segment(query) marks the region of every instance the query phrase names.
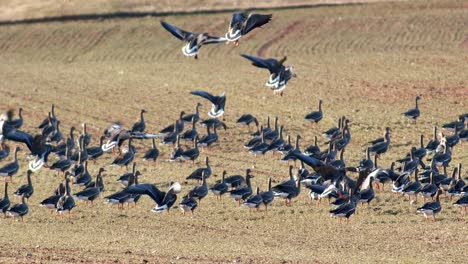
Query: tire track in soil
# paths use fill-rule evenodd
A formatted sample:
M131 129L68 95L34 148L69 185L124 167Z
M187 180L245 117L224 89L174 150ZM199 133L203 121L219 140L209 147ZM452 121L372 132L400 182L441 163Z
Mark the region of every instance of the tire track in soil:
M302 25L306 21L302 20L297 20L282 30L272 39L264 44L258 49L257 54L260 58L265 56L265 54L272 45L286 37L288 35L292 33Z

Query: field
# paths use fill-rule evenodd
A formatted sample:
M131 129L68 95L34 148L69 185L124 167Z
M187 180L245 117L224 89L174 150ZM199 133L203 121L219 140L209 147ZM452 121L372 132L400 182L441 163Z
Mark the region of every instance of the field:
M182 56L180 48L184 45L162 29L158 20L163 19L182 28L222 35L227 29L231 13L193 14L162 17L150 17L4 25L0 26L0 91L2 98L1 110L24 108L25 130L33 133L54 102L63 133L86 122L95 145L100 134L111 122L119 121L129 128L138 119L140 109L146 109L147 131L156 132L175 120L181 111L192 112L197 102L203 102L202 114L205 119L210 106L197 97L189 95L189 91L201 89L217 94L225 91L227 95L225 121L230 129L220 132L220 143L209 153L202 153L196 165L167 162L171 147L158 146L162 154L158 163L142 162L141 157L151 142L137 142L138 167L142 172L141 182L154 183L164 189L173 181L182 182L209 155L215 175L207 181L211 185L225 169L230 174L243 174L246 168L253 168L253 186L266 190L269 175L278 183L288 177L287 163L281 163L278 156L253 157L242 146L249 138L247 128L235 126L235 121L241 114L250 113L265 121L267 116L279 118L279 123L285 126L285 135L303 135L302 149L312 143L314 135L319 136L320 146L326 147L321 132L335 125L339 116L346 115L350 120L352 140L345 153L347 165L358 165L368 141L381 136L386 126L392 129L392 147L378 162L385 169L393 160L405 156L412 146L418 146L420 134L432 139L432 128L454 120L468 109L468 6L465 1L416 1L271 10L275 18L270 24L242 39L239 46L213 45L202 47L198 60ZM443 209L436 222L425 222L416 212L417 205L393 196L389 191L379 192L369 208L361 207L348 224L340 224L329 216L330 205L325 202L319 206L309 201L305 190L290 208L279 200L273 204L267 217L240 206L227 197L221 204L211 194L203 200L194 217L183 216L178 209L157 215L149 211L154 203L145 196L135 209L119 210L98 200L93 206L79 203L73 211L71 223L51 215L37 204L49 195L61 180L51 171L44 169L33 175L35 193L29 202L30 212L24 223L0 219L0 263L43 263L93 262L106 263L210 263L214 262L275 263L467 263L466 249L468 245L468 215L462 216L459 210L443 199ZM287 64L294 64L298 77L290 81L283 97L274 96L264 85L269 75L240 57L241 53L264 57L288 56ZM93 176L100 166L105 166L105 196L122 188L114 181L125 171L109 165L113 158L109 152L96 164L89 164ZM468 172L468 148L466 144L456 146L450 170L462 162L464 177ZM26 181L28 149L24 148L19 154L21 167L9 194ZM421 95L421 117L415 126L400 114L413 107L415 95ZM320 98L324 101L324 119L314 128L302 118L316 108ZM183 185L183 195L195 184L190 182ZM4 19L15 20L15 16L3 15ZM32 18L32 14L23 14L20 18Z

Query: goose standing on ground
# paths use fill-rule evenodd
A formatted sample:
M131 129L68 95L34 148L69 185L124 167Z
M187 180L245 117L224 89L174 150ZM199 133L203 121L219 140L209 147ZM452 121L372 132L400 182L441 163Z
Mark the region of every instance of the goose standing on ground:
M170 157L170 161L174 161L181 160L181 156L184 151L180 145L180 135L177 136L177 137L175 146L171 153Z
M415 177L415 181L410 183L403 188L401 192L402 192L403 195L407 194L409 199L411 199L411 195L414 195L415 197L415 203L417 203L418 192L419 194L420 190L421 192L422 186L419 180L418 173L418 169L416 168L414 172Z
M465 194L458 200L454 203L453 204L453 205L461 208L462 215L463 214L465 214L467 212L468 208L468 194Z
M128 164L130 164L133 160L135 156L134 148L133 147L131 143L132 143L132 139L131 137L128 141L128 150L123 156L119 157L118 157L112 162L111 166L117 166L115 165L121 166L125 166L128 170Z
M249 114L243 114L236 122L236 124L244 126L248 126L250 131L250 125L252 122L255 123L255 124L258 129L259 124L258 120L253 115Z
M226 42L226 38L212 36L207 33L201 33L189 32L167 23L161 20L161 25L174 36L179 39L187 43L182 49L183 54L186 56L194 56L195 59L198 59L199 50L203 45L220 43L222 42Z
M6 218L6 211L9 209L10 205L10 200L8 194L8 182L5 182L4 189L4 194L3 199L0 200L0 210L5 216Z
M441 210L442 209L441 206L440 202L439 197L442 192L443 191L439 190L438 189L436 197L436 201L429 202L425 203L422 207L417 208L417 212L420 213L421 213L425 216L426 220L428 220L428 216L432 216L433 217L433 221L436 221L435 215L439 213Z
M200 153L198 146L198 136L197 136L194 141L194 147L185 151L183 151L180 155L180 159L186 161L191 160L194 165L196 159L199 157Z
M55 113L55 106L53 103L51 106L51 118L45 118L38 127L39 129L43 129L44 128L50 124L50 121L56 122L57 121Z
M238 203L239 207L241 204L241 200L245 201L252 193L251 180L251 178L255 177L252 174L251 176L251 171L252 170L248 169L246 171L246 180L247 186L241 186L237 188L234 190L230 191L230 197L235 199Z
M211 167L209 163L209 158L207 157L206 156L205 161L206 167L202 168L199 168L194 171L187 177L185 178L188 180L198 180L198 181L202 180L203 176L206 179L210 177L212 173L212 171Z
M200 121L200 126L205 126L203 127L210 126L218 128L222 127L226 132L227 128L227 125L223 122L216 118L208 118L210 119L206 119L201 122Z
M373 184L374 178L368 176L368 182L367 186L369 186L365 189L360 191L359 198L358 202L359 201L361 203L367 203L367 206L369 206L371 201L375 198L375 193L373 189Z
M29 212L29 208L26 202L25 203L25 198L23 195L21 198L21 203L18 203L14 205L9 209L8 208L7 213L10 217L17 218L15 217L20 217L22 222L23 222L23 217Z
M181 139L185 141L190 141L192 142L198 134L198 132L196 128L196 120L193 116L192 121L192 129L186 131L182 134ZM209 127L208 125L207 128Z
M226 44L229 44L229 42L235 42L235 46L238 46L238 42L240 38L248 33L257 27L261 27L270 22L272 18L272 14L257 14L251 13L248 15L245 13L239 12L235 12L237 13L233 13L229 26L228 32L224 35L227 40Z
M437 137L437 127L434 127L433 132L433 139L432 139L427 143L426 147L425 147L427 151L431 152L435 152L440 143Z
M379 158L381 156L379 155L386 153L390 147L391 137L391 131L389 127L387 127L385 131L384 137L384 141L382 142L378 142L372 145L369 149L370 153L378 155Z
M65 154L63 158L53 163L49 168L49 169L58 171L57 172L57 176L59 172L65 173L71 166L72 165L72 161L70 159L70 150L67 146L66 149Z
M63 215L68 214L69 220L70 222L71 218L71 211L75 206L75 202L73 197L71 196L70 191L69 183L70 181L68 177L67 176L66 181L65 194L61 197L57 203L57 207L56 211L59 215Z
M86 152L88 153L88 159L93 161L96 162L97 158L98 158L103 155L104 151L103 152L102 147L104 142L102 141L106 138L103 136L100 137L99 146L95 146L86 148Z
M262 203L264 204L265 208L265 215L269 214L268 213L268 205L272 203L274 199L274 194L272 190L272 185L271 187L272 180L270 176L268 179L268 191L262 192L261 191L260 195L262 199Z
M346 203L344 203L337 208L333 210L330 210L331 217L332 216L337 217L339 222L341 222L342 218L345 217L348 224L349 222L349 217L355 213L357 206L357 202L359 199L358 195L354 194L351 191L348 199L350 200Z
M419 116L420 116L420 112L418 104L418 101L421 99L420 96L416 96L415 101L415 108L409 110L403 113L403 116L409 119L413 119L414 120L414 124L416 124L416 121Z
M153 137L152 142L152 148L148 150L145 154L143 158L143 160L147 161L151 160L156 161L159 155L159 151L156 146L155 140Z
M322 104L322 102L324 101L320 100L319 101L318 111L315 111L310 113L305 116L305 119L311 122L316 124L320 121L321 121L323 117Z
M192 197L198 199L198 203L200 203L203 198L208 194L208 189L206 181L205 172L206 171L203 171L202 176L202 185L200 186L196 186L191 190L189 192L187 196L188 197Z
M438 188L435 183L435 174L432 170L430 176L430 183L427 184L423 187L422 188L419 193L423 197L425 203L427 197L428 199L429 197L433 199L434 195L436 195Z
M192 215L194 214L194 210L197 208L198 204L197 200L193 197L189 197L187 196L186 198L185 196L179 205L184 215L187 211L190 211Z
M212 105L211 109L208 113L209 116L213 118L217 118L221 117L224 113L225 111L226 97L225 92L218 96L214 96L208 92L202 91L196 90L198 91L192 91L191 94L194 95L199 96L208 100L212 103Z
M448 131L453 132L455 133L457 129L459 132L465 128L465 119L463 116L459 116L458 120L456 121L451 122L443 125L442 128Z
M146 110L142 109L140 113L140 120L138 122L134 123L131 129L132 134L133 133L138 132L144 132L145 128L146 128L146 124L144 118L144 113L146 113Z
M273 194L274 192L275 197L280 197L285 199L285 204L288 206L292 206L292 199L297 197L300 194L301 190L301 181L300 177L297 181L293 182L293 184L281 184L276 186L272 188Z
M285 55L281 60L277 60L272 58L267 59L263 59L245 54L241 54L241 56L251 61L253 65L260 68L264 68L269 70L270 74L269 78L265 85L273 90L274 94L279 94L282 96L285 88L290 79L297 76L294 72L294 66L292 65L285 67L283 64L287 58Z
M16 196L20 197L24 196L28 201L34 192L34 190L31 179L32 172L33 171L29 170L27 172L27 184L23 185L22 185L18 188L14 194Z
M195 113L191 114L184 115L182 119L183 122L188 123L193 122L198 123L196 122L200 121L199 109L202 104L198 102L196 105Z
M229 186L226 184L225 179L227 172L224 170L222 174L222 178L220 182L215 183L210 189L212 193L216 195L218 201L222 199L222 195L229 191L228 190Z
M213 133L210 133L210 126L207 126L207 135L205 135L198 141L198 145L203 148L203 147L207 147L209 149L211 145L217 142L219 138L217 134L216 128L217 127L213 126Z
M241 204L244 206L246 206L250 208L256 208L258 212L260 206L262 203L262 197L260 194L260 190L258 186L255 193L257 194L249 196L246 201Z
M5 177L5 181L6 181L6 177L10 177L10 182L12 182L12 176L16 174L17 173L19 169L19 165L17 156L17 152L18 152L20 148L17 146L15 149L14 156L14 160L10 163L5 164L4 166L0 168L0 176L1 176Z
M7 111L7 115L8 119L7 123L16 129L20 129L23 124L23 118L22 113L23 109L20 107L18 111L18 119L13 119L14 113L12 110Z
M63 196L65 193L66 184L65 186L66 178L68 177L67 173L64 177L64 179L57 187L52 195L45 199L39 204L41 207L45 207L50 210L56 210L57 203L61 196Z
M99 187L100 182L102 182L102 173L106 171L105 170L104 168L100 168L97 175L96 174L96 179L93 187L86 188L86 189L77 193L75 193L75 197L79 200L82 200L87 202L91 202L92 205L94 203L93 202L100 194L103 188Z

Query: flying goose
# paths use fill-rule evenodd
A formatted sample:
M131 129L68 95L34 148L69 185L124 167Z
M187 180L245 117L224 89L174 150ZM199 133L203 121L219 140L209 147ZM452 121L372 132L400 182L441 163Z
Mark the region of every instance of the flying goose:
M187 43L182 49L183 54L186 56L194 56L195 59L198 59L199 50L203 45L220 43L226 41L226 38L212 36L207 33L199 33L189 32L181 29L168 23L161 21L161 25L174 36L179 39Z
M218 96L214 96L207 92L198 90L196 91L192 91L191 94L199 96L208 100L212 103L212 105L211 109L208 113L209 116L213 118L218 118L222 116L224 114L225 110L226 96L224 92L220 95Z
M272 14L256 14L252 13L248 14L241 12L232 13L232 17L230 22L228 32L224 35L228 42L226 44L230 42L235 42L235 46L238 46L238 42L240 38L248 33L257 27L261 27L270 22L272 18Z

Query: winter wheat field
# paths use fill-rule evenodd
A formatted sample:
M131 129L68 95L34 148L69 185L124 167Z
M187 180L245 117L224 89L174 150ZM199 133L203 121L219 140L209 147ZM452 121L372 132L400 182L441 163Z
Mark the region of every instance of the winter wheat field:
M224 44L203 46L198 60L182 56L182 44L159 25L161 19L186 29L223 36L227 30L233 5L227 2L202 1L203 9L191 4L186 10L229 10L216 12L159 14L145 1L132 1L113 5L106 1L105 10L82 3L83 14L129 11L155 12L153 16L102 19L41 21L33 18L61 16L60 10L80 12L79 5L66 8L67 1L59 1L57 10L46 0L43 7L34 1L4 1L0 24L0 76L1 110L24 108L25 123L22 130L38 134L36 127L46 116L53 102L64 134L73 126L86 122L93 137L91 145L98 144L99 135L111 122L120 121L128 128L139 119L140 109L146 109L147 132L156 132L177 119L180 111L193 112L197 102L202 102L201 116L206 119L210 104L188 93L193 90L205 90L216 94L227 93L226 113L224 118L229 130L219 132L220 140L209 153L203 152L195 165L168 162L171 146L158 146L161 154L157 163L142 161L142 156L152 141L136 142L138 168L142 173L140 182L154 183L165 190L171 181L183 182L183 190L170 213L155 214L149 211L155 204L147 197L143 197L135 208L120 210L107 204L100 197L92 206L77 201L70 223L39 206L39 202L48 197L62 178L44 168L33 175L34 194L29 201L30 211L23 222L0 218L0 263L67 263L71 262L100 263L228 263L468 263L468 215L462 216L460 210L442 196L442 210L436 222L426 222L415 210L423 203L411 204L407 198L395 197L388 189L378 193L369 207L360 206L348 223L339 223L328 214L331 207L326 200L319 206L310 201L304 190L290 208L278 199L272 205L267 216L237 205L235 201L226 197L221 203L210 193L192 215L182 215L176 204L196 183L185 183L185 177L204 163L205 155L210 157L214 175L207 180L209 185L220 179L223 169L230 174L244 174L246 168L252 168L253 187L267 188L267 178L272 176L274 184L288 178L288 165L279 161L279 156L254 157L242 146L250 137L247 128L235 126L236 119L245 113L252 113L264 123L267 116L279 118L279 123L285 126L285 135L302 135L302 148L311 144L315 135L319 136L320 147L327 148L322 132L335 125L342 114L350 119L351 142L345 154L346 164L354 167L365 155L364 151L368 141L380 136L388 125L392 130L392 146L378 164L387 169L391 162L406 155L412 146L418 146L421 133L430 140L433 127L455 120L459 115L468 111L468 4L464 1L425 1L373 2L365 4L327 5L295 8L263 9L255 12L273 13L273 22L241 39L239 47ZM288 56L286 64L294 64L298 77L290 81L283 97L275 96L264 84L268 77L267 72L254 67L238 54L249 54L266 58ZM90 163L91 175L104 166L105 196L122 189L116 180L126 170L109 166L113 159L112 153L106 153L96 164ZM17 203L11 192L26 181L28 149L23 147L19 154L20 170L10 186L10 198ZM468 176L468 143L456 145L449 172L460 162L464 165L462 175ZM400 114L413 107L415 95L422 95L420 106L422 114L416 125ZM306 114L317 109L318 99L323 99L324 119L314 127L303 119ZM183 1L174 1L175 11L185 11ZM308 1L290 1L296 5L305 5Z

